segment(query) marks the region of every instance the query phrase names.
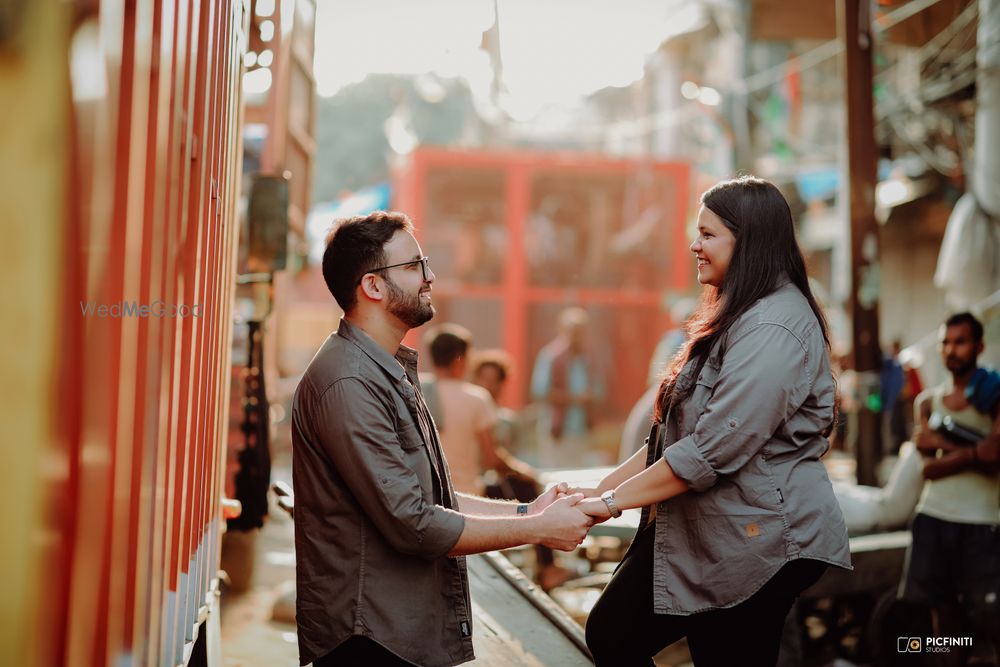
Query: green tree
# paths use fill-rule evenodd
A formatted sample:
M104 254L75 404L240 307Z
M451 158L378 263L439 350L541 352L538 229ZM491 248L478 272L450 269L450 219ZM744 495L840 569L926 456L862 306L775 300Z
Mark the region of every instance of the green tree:
M409 109L412 128L421 145L453 145L462 137L468 125L478 123L467 84L459 80L437 82L443 90L443 96L428 98L426 91L421 95L412 76L392 75L370 75L364 81L346 87L333 97L319 99L316 131L317 149L313 183L312 201L316 203L333 200L346 191L352 191L390 179L389 155L390 151L384 128L386 120L402 105Z

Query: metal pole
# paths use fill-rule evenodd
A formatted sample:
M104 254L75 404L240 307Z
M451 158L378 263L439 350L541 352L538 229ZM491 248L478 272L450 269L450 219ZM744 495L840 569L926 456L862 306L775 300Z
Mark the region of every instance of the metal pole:
M877 485L876 466L881 456L880 405L870 398L878 395L881 360L878 326L879 268L878 229L874 213L877 157L874 134L871 6L869 0L838 0L838 32L844 46L841 56L841 67L846 85L847 154L845 178L848 184L848 208L850 217L851 287L849 302L853 331L853 352L854 368L858 375L858 386L860 401L856 447L858 483L869 485Z

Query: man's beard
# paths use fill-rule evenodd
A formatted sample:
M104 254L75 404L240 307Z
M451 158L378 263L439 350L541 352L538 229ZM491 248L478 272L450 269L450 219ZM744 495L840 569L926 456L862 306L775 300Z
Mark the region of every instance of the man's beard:
M954 356L946 358L945 363L946 368L954 375L960 377L968 374L975 370L977 366L977 357L967 358Z
M417 328L434 317L435 310L432 304L421 302L420 293L410 296L405 294L401 288L391 280L387 278L387 299L386 308L388 312L394 315L409 328Z

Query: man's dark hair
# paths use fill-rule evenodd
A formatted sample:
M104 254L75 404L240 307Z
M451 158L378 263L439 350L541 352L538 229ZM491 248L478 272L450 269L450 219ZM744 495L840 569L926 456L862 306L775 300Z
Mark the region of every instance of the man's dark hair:
M322 262L322 272L329 290L345 313L350 312L357 304L356 288L361 277L375 268L386 264L385 244L401 229L411 233L414 227L408 216L399 212L378 211L365 216L356 216L335 223L335 228L328 238Z
M509 375L512 364L511 358L505 351L497 349L498 350L485 350L476 354L472 367L472 371L473 375L477 375L482 368L491 367L497 370L501 382L506 381Z
M436 368L445 368L449 366L456 360L466 355L471 345L472 337L470 332L463 327L453 324L442 324L429 332L430 339L429 348L433 364Z
M974 342L978 343L983 340L984 330L982 323L970 312L962 312L950 316L945 322L946 327L958 326L964 324L969 326Z

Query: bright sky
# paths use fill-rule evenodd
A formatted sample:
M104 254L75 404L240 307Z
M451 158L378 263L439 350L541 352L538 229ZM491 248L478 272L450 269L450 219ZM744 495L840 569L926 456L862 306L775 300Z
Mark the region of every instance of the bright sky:
M644 59L666 38L685 31L701 18L700 2L677 0L498 0L505 95L501 103L514 119L528 120L546 106L573 106L581 97L607 86L626 86L642 76ZM494 23L494 0L364 0L319 0L317 9L315 71L319 95L330 96L347 84L362 80L368 73L436 73L444 77L465 77L475 95L487 95L492 75L487 54L480 49L481 34Z

